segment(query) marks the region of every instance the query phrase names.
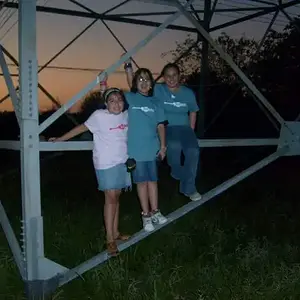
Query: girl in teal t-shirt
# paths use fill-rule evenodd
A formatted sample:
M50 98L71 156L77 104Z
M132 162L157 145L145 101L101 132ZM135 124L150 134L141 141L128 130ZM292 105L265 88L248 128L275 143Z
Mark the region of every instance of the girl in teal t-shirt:
M132 82L131 92L125 93L125 97L128 104L128 153L129 157L135 159L136 163L136 167L133 171L133 180L137 185L137 190L142 210L142 214L143 228L147 231L153 231L155 224L163 224L168 221L161 213L158 208L157 173L157 158L164 159L166 154L165 130L166 120L163 108L153 96L154 81L151 72L147 69L141 68L136 72Z

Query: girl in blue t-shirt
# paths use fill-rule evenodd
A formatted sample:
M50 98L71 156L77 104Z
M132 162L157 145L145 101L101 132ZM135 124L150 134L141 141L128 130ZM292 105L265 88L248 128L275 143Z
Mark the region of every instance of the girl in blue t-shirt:
M137 190L142 210L142 215L143 227L145 231L153 231L155 224L163 224L167 222L167 218L162 215L158 208L157 167L157 159L163 160L166 154L165 125L167 124L163 108L153 96L154 79L149 69L141 68L135 74L133 78L131 92L125 93L125 97L128 104L128 153L129 157L135 159L136 163L136 167L133 171L133 180L137 185Z
M168 63L163 69L161 74L165 83L156 83L154 89L154 96L162 106L164 108L165 116L168 122L168 126L166 130L166 137L168 148L167 155L168 163L171 168L171 176L180 181L180 192L193 201L198 201L202 199L201 194L197 191L196 184L196 179L200 152L197 138L194 131L197 117L197 112L199 108L193 91L180 83L180 69L175 63ZM124 68L126 72L128 85L131 87L131 82L134 75L130 58L125 64ZM181 164L181 154L184 153L184 165Z

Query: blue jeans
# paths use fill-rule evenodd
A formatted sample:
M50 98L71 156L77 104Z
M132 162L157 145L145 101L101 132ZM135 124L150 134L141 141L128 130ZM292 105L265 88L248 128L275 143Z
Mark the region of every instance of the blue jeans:
M157 164L156 160L152 161L137 161L136 164L136 168L133 170L132 175L134 183L150 182L154 182L158 180L157 169Z
M171 168L171 176L176 179L180 181L180 192L188 196L191 195L197 191L195 184L198 169L199 153L199 148L197 139L195 134L193 130L188 126L167 126L166 131L167 129L167 157L168 163ZM184 165L181 164L181 155L183 151L184 157Z

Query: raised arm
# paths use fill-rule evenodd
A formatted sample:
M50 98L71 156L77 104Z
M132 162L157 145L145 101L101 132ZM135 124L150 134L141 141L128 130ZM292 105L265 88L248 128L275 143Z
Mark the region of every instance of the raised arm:
M107 80L108 78L106 73L105 76L101 82L100 83L100 93L103 95L105 91L106 91L108 87Z
M131 59L128 59L124 64L124 71L125 69L127 83L130 89L131 89L132 85L132 83L134 75Z
M50 138L49 141L57 142L62 141L66 141L74 137L87 131L88 131L88 128L83 124L82 124L75 127L65 134L60 137L56 138Z

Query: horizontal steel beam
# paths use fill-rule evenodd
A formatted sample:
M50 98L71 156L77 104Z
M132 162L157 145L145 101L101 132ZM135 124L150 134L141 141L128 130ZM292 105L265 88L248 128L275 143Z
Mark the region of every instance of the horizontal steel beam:
M157 22L127 18L123 18L116 16L116 17L104 14L94 13L82 11L75 10L63 9L53 7L37 6L37 11L40 12L61 15L72 16L85 18L96 19L100 19L106 21L111 21L124 23L128 24L141 25L152 27L158 27L163 23ZM170 25L166 28L180 31L195 32L197 31L192 28L184 26ZM11 8L18 8L18 3L9 2L4 6ZM0 5L4 2L0 1Z
M109 16L118 17L135 17L154 16L163 16L173 14L176 12L174 11L164 11L162 12L146 12L130 13L110 14L109 15ZM233 8L219 9L215 9L214 12L216 13L220 12L218 13L241 12L259 11L262 10L270 8L268 7L249 7L243 8L245 7L241 8ZM197 10L197 9L194 11L190 11L188 12L204 13L204 10Z
M134 2L137 2L157 4L167 6L175 6L175 1L173 0L134 0Z
M1 140L0 143L0 149L15 150L20 150L20 141L8 140Z
M259 0L247 0L250 2L255 2L269 5L276 6L277 4L278 3L273 3L269 1Z
M253 146L277 146L279 143L279 139L273 138L267 138L265 139L198 139L198 143L201 148L224 147L230 147ZM39 142L39 148L41 152L50 151L89 151L93 149L93 141L68 141L64 142ZM0 141L0 149L20 150L20 141Z
M200 148L224 147L232 147L251 146L277 146L279 143L279 139L274 139L270 138L268 139L199 139L198 142Z
M22 279L25 280L25 268L23 256L20 246L7 216L4 208L1 202L0 203L0 222L1 224L11 250L17 266L21 275Z
M65 142L40 142L40 151L88 151L93 149L93 142L91 141L67 141Z
M280 140L276 139L198 139L198 143L201 148L224 147L230 147L251 146L278 146ZM40 151L87 151L93 149L93 142L89 141L70 141L68 142L40 142Z

